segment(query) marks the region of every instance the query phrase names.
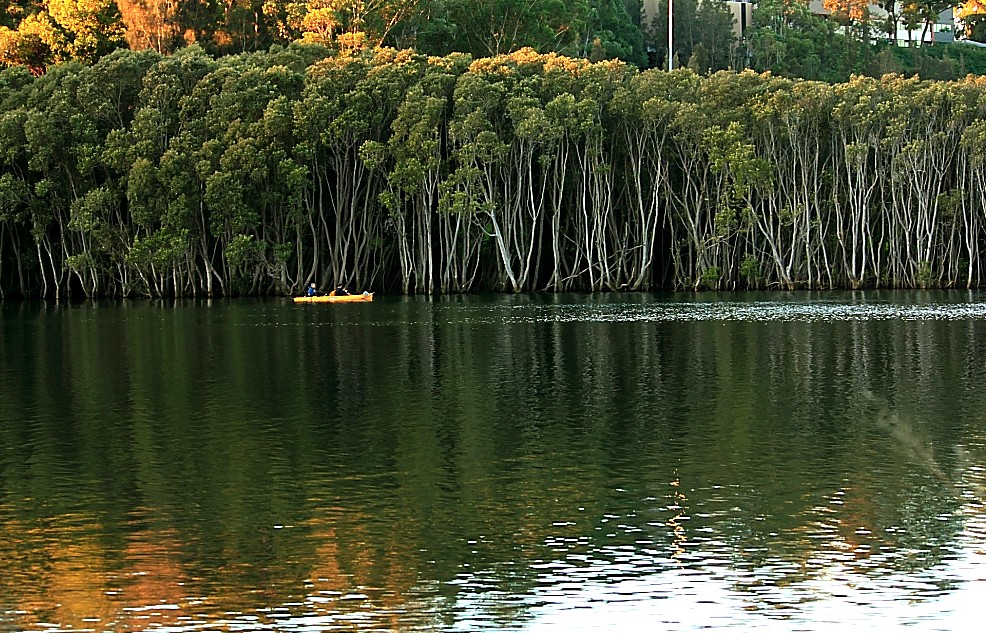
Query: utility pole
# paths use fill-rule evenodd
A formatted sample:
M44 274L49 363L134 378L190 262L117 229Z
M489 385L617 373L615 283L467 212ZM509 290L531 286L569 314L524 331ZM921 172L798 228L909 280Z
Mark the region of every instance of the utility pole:
M668 10L668 70L669 72L673 70L673 0L668 0L669 9Z

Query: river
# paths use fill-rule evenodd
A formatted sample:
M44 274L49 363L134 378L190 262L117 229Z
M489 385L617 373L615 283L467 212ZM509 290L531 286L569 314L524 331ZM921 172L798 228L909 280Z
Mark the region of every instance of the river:
M3 303L0 315L0 631L687 631L705 628L742 631L969 630L986 589L986 293L869 291L856 293L626 294L387 298L364 304L296 305L287 300L108 301L73 304Z

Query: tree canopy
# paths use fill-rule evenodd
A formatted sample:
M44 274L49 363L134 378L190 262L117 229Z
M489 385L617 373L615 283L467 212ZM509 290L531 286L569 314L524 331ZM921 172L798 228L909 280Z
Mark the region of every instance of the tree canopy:
M350 0L65 0L12 0L0 16L0 66L22 66L39 75L55 64L73 61L89 65L116 49L151 50L167 55L194 44L213 57L259 51L296 42L319 45L338 55L353 55L379 47L410 49L425 55L470 54L474 59L506 54L525 48L595 61L617 58L642 69L653 66L667 68L668 55L700 74L749 68L785 76L839 82L858 74L897 72L931 78L957 78L965 74L986 72L986 53L966 47L900 47L887 42L896 36L898 24L911 26L914 42L928 37L938 11L950 5L951 0L879 3L887 17L854 0L825 0L831 15L816 15L805 0L762 0L742 39L737 37L734 15L724 0L677 0L674 4L674 51L667 51L667 0L659 0L652 16L644 14L641 0ZM961 9L968 37L976 39L983 23L980 0L969 0Z
M325 45L344 52L383 46L414 48L428 54L469 53L477 57L511 52L524 47L596 59L618 58L641 65L646 64L637 0L539 0L524 2L508 0L225 0L14 0L0 17L0 64L23 65L38 73L52 64L73 60L89 63L123 45L134 50L151 49L166 55L195 42L214 55L238 53L296 41Z
M480 60L457 52L441 57L383 48L339 56L321 44L295 44L216 59L194 44L171 55L119 49L89 66L67 61L36 77L20 66L0 71L0 296L291 294L315 281L326 287L344 279L358 287L413 293L674 288L979 287L983 276L986 223L982 78L929 82L894 74L833 84L754 73L641 70L620 60L589 60L526 49Z

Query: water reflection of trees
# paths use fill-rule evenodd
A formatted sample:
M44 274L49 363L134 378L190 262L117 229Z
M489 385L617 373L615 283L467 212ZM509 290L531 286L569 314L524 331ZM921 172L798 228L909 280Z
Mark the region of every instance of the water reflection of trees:
M446 624L467 609L498 621L522 620L552 574L662 574L674 566L717 570L756 603L755 585L798 587L828 573L878 575L927 570L947 557L963 524L960 462L950 447L967 441L974 400L961 386L982 378L974 359L985 341L975 324L848 322L569 322L547 318L557 308L490 301L416 299L386 306L367 323L346 312L279 311L261 304L188 305L174 312L159 306L93 309L92 319L69 313L45 315L40 326L4 336L2 418L0 460L0 552L14 570L0 581L0 595L16 597L24 616L81 626L84 618L127 621L129 628L176 622L182 616L222 618L228 610L257 615L262 606L316 614L327 627L335 615L362 614L385 626ZM63 406L51 409L30 404L42 393L60 393ZM81 531L51 527L80 516ZM9 371L16 357L28 358L26 371ZM178 607L152 612L133 610L161 603Z

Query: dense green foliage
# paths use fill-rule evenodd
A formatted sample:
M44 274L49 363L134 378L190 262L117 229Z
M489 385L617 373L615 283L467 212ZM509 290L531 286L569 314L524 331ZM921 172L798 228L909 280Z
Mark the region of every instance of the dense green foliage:
M837 83L848 81L853 74L879 77L889 72L928 79L954 80L963 78L968 74L986 74L986 50L967 44L956 44L925 46L899 46L886 40L886 34L880 32L881 24L860 22L843 25L839 20L813 14L805 3L776 0L760 0L754 15L754 27L747 32L745 51L750 55L745 65L759 72L769 71L777 75ZM921 15L936 17L940 9L923 9L924 3L908 3L905 12L916 11ZM895 6L891 3L880 3L886 9ZM922 30L916 26L916 37L920 38ZM733 68L744 67L744 63L737 62Z
M311 281L412 293L591 289L914 286L978 286L982 277L979 249L986 244L985 81L971 78L958 82L924 82L892 75L834 85L746 73L641 72L621 62L580 60L530 51L476 61L459 54L433 58L389 49L351 57L328 56L320 46L295 46L216 60L194 46L171 56L119 50L89 67L63 63L39 78L18 67L0 72L0 293L34 296L295 293Z
M674 26L673 41L673 67L687 66L698 73L728 69L744 69L747 64L747 47L737 40L734 30L734 16L724 0L706 0L700 3L696 0L675 0L673 4L673 22ZM656 14L643 26L657 67L668 68L668 0L658 0Z

